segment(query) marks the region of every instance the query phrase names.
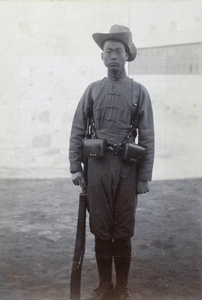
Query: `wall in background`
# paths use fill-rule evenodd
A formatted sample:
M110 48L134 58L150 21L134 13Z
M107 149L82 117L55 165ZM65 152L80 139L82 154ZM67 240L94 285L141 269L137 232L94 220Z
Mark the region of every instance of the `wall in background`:
M202 42L200 43L184 44L180 45L176 45L142 48L138 49L138 56L134 61L129 64L129 72L133 74L202 74Z

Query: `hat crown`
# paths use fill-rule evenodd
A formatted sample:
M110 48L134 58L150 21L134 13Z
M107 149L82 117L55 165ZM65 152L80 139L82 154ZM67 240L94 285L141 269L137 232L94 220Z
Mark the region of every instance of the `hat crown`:
M113 33L111 34L115 33L128 32L132 33L131 32L130 29L128 27L121 25L115 25L117 24L113 25L110 29L109 33Z

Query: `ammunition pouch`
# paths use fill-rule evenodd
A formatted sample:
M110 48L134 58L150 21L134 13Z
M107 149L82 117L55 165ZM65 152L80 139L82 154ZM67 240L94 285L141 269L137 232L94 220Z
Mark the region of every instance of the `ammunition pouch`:
M145 148L140 146L136 144L130 143L129 144L128 142L123 144L122 154L122 158L127 161L131 163L138 161L136 160L141 160L143 157L145 152Z
M95 138L91 139L84 139L83 145L84 155L87 158L100 158L104 156L105 156L106 152L106 140L104 139L100 139Z

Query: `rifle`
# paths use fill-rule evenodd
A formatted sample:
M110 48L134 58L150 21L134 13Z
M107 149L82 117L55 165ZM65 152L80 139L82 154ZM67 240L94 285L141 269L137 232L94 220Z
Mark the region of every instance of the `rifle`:
M87 199L87 195L86 191L82 191L80 194L79 199L79 206L78 213L77 228L76 237L72 267L71 273L70 294L70 299L75 300L80 300L81 288L81 276L83 260L85 251L86 229L86 217ZM87 127L85 135L85 139L90 137L90 132L91 128L90 124L90 120L88 117L87 122ZM86 186L87 184L87 169L88 159L84 157L84 175L86 182Z
M81 192L79 198L79 207L77 225L76 241L75 242L74 255L72 265L71 277L70 292L70 299L76 300L80 300L81 280L81 276L82 266L84 255L85 250L86 226L86 203L87 197L85 192Z

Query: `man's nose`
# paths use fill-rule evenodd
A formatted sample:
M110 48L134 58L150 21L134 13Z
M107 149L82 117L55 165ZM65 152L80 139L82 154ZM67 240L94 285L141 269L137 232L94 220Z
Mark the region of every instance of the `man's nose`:
M112 60L116 60L117 58L117 54L114 52L111 53L111 58Z

